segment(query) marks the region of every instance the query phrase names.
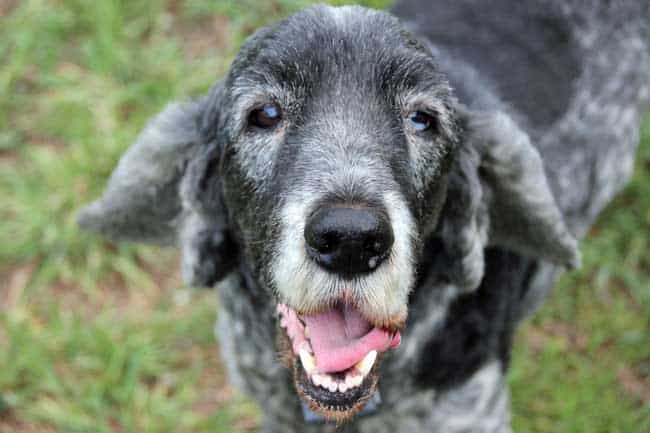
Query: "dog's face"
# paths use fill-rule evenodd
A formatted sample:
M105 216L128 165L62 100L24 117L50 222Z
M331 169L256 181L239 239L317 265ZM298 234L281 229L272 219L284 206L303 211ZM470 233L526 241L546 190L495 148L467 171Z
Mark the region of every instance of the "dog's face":
M299 392L313 409L335 419L346 419L361 407L376 387L377 355L399 344L399 330L406 320L408 295L412 287L422 238L434 227L446 190L446 173L455 145L455 124L449 87L435 66L430 54L409 36L389 14L362 9L318 7L300 13L271 28L260 31L245 44L225 80L220 106L221 176L225 202L242 247L244 260L257 280L276 295L281 323L291 343L295 381Z
M406 321L408 300L418 266L430 270L422 279L452 296L478 288L485 271L483 249L489 244L565 266L576 266L580 259L575 239L567 229L548 184L542 159L525 132L499 107L470 108L454 104L448 84L436 68L431 55L388 14L356 7L308 9L270 28L259 31L245 43L226 77L206 97L185 104L172 104L151 120L116 168L102 198L82 211L80 225L112 238L173 243L181 245L186 282L212 285L235 267L274 297L297 391L312 409L336 420L347 419L363 406L378 384L378 364L384 352L399 345L399 331ZM443 317L448 305L431 296L433 317ZM436 246L426 261L420 259L425 238ZM403 351L410 354L419 342L410 337Z

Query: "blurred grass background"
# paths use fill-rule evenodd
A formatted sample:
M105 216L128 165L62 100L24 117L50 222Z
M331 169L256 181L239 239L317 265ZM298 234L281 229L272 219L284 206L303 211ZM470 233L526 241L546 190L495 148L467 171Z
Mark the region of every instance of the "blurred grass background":
M199 94L224 73L243 38L258 27L310 4L308 0L236 1L180 0L108 0L93 2L81 0L0 0L0 432L242 432L254 430L259 423L256 408L226 384L212 331L217 301L212 292L185 289L180 281L175 251L123 244L113 245L78 231L74 216L80 206L98 196L113 166L147 119L171 100ZM602 216L582 246L586 265L580 270L564 277L542 311L519 332L511 375L514 422L516 432L650 432L650 120L644 126L634 180ZM359 3L384 8L388 0L367 0Z

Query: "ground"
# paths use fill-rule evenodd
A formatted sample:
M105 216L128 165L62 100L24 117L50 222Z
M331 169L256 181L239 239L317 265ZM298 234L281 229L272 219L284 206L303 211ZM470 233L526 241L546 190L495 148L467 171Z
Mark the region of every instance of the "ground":
M258 422L257 408L226 384L212 331L218 300L210 290L184 288L180 281L175 251L123 244L115 245L78 231L74 221L77 209L99 194L117 160L145 122L168 101L202 93L225 70L244 37L257 27L310 3L300 0L255 1L133 0L88 2L81 0L0 0L0 255L0 432L242 432L254 430ZM582 270L566 275L540 313L519 332L510 375L516 432L545 432L636 433L650 431L650 255L650 119L645 126L634 179L603 215L581 247L586 261ZM387 0L367 0L364 4L383 7Z

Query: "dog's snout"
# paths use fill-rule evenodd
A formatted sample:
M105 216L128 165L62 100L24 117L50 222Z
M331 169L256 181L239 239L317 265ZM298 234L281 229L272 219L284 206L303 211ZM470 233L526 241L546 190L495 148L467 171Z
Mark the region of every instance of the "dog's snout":
M388 257L394 240L393 233L388 218L380 213L368 208L332 207L321 209L313 214L308 221L304 233L306 244L307 252L311 259L327 270L346 276L370 272L377 268L381 262Z

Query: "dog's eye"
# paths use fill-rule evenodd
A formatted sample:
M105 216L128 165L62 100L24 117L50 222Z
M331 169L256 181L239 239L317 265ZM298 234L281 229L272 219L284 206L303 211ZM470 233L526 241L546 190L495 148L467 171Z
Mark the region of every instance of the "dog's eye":
M267 104L259 108L254 110L250 113L249 118L249 123L254 126L260 128L265 129L269 129L275 127L279 123L282 118L281 110L277 105L273 104Z
M435 125L435 118L431 115L425 112L419 111L413 111L407 115L405 122L416 131L421 132L429 130Z

